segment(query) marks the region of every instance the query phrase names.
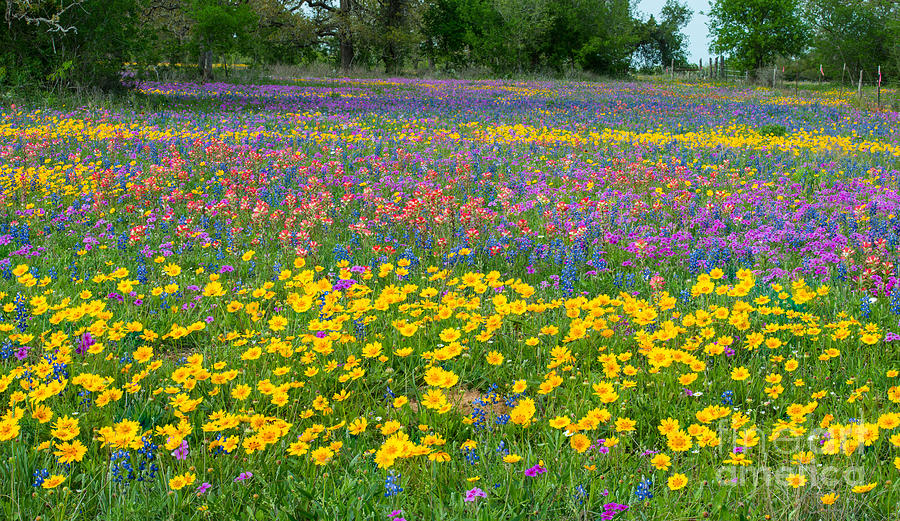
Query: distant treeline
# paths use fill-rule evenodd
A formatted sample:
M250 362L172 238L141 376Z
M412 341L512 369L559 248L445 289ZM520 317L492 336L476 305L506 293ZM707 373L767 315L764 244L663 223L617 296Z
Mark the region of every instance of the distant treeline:
M709 27L713 51L728 57L729 67L757 74L758 78L772 78L773 65L785 67L785 73L792 75L800 71L812 72L813 77L835 80L855 78L862 70L867 83L877 80L877 67L882 68L882 79L896 82L900 71L900 0L710 0Z
M681 31L693 13L677 0L668 0L660 18L638 18L632 0L100 0L6 0L5 20L0 26L0 84L52 86L62 84L116 84L124 63L134 64L138 74L147 65L161 63L193 64L198 75L208 78L222 73L211 65L236 56L250 64L307 64L326 61L342 69L381 69L388 74L423 68L451 72L476 67L500 74L541 71L549 74L576 69L602 74L624 74L636 67L648 68L672 64L685 65L685 39Z
M367 69L393 74L425 69L453 73L478 68L497 75L581 71L603 75L624 75L632 72L697 66L686 61L687 40L683 32L693 13L680 0L667 0L658 18L637 12L634 0L5 0L4 19L0 26L0 86L36 89L120 85L124 75L145 75L160 63L189 65L178 69L206 80L225 73L212 64L236 59L251 66L271 64L306 65L325 62L345 71ZM711 0L713 50L746 70L786 58L816 60L857 68L882 65L888 75L900 70L900 2L887 0Z

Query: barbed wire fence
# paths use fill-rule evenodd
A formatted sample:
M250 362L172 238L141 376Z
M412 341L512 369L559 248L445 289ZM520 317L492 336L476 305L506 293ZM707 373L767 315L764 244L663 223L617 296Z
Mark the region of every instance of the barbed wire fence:
M662 71L662 76L672 80L691 82L720 82L744 86L756 85L765 86L798 98L812 90L838 91L838 96L867 109L900 111L900 77L886 77L882 68L877 65L855 69L844 64L837 66L821 64L817 67L799 62L764 67L754 71L747 71L731 68L725 57L716 57L698 61L697 65L676 68L673 62Z

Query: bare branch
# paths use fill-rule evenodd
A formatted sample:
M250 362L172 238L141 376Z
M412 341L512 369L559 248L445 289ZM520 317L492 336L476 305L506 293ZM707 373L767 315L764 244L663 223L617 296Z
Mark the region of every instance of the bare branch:
M323 9L330 12L333 12L339 9L332 5L326 0L301 0L291 7L285 6L289 12L295 13L306 7L314 9Z
M41 16L36 14L40 8L48 4L39 0L35 2L31 0L6 0L6 8L5 17L8 24L11 25L13 20L23 21L29 25L47 26L47 32L56 32L67 33L70 31L77 33L77 28L74 26L65 26L60 23L60 18L69 10L82 4L85 0L72 0L69 4L64 6L61 4L56 12L48 16Z

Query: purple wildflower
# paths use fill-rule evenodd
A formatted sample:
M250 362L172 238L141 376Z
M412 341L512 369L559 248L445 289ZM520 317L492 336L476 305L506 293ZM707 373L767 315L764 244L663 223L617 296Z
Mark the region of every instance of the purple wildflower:
M475 487L466 492L466 496L464 500L466 502L473 502L479 497L487 497L486 493L481 488Z
M626 510L629 508L627 505L615 503L609 503L604 505L604 510L600 518L606 521L613 519L618 513Z
M186 459L189 454L189 449L188 442L183 439L181 445L175 450L170 454L178 460L182 460Z
M525 471L525 475L529 477L534 477L547 471L547 469L543 467L539 464L538 464L530 468Z
M95 344L95 341L90 333L91 332L85 332L79 340L78 345L75 350L76 354L82 355Z
M350 288L357 283L352 279L342 279L337 282L334 286L334 291L344 291Z

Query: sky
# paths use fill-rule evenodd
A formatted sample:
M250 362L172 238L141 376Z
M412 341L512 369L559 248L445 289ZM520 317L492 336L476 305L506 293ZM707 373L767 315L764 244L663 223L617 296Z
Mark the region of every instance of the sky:
M709 44L707 24L708 17L701 13L709 10L709 0L682 0L693 12L693 16L684 31L688 38L688 60L693 63L697 63L701 57L705 64L711 55L708 50ZM638 0L637 5L637 10L645 15L646 19L650 14L659 19L661 9L666 0Z

